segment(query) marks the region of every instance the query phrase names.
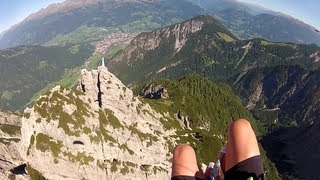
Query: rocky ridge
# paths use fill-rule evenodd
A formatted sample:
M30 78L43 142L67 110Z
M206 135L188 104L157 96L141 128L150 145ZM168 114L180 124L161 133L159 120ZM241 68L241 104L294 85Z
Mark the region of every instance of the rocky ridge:
M79 90L68 90L58 86L40 98L32 108L27 108L22 119L22 125L21 154L26 162L33 168L38 170L44 177L52 179L113 179L117 178L126 179L169 179L171 165L170 161L171 155L169 148L173 145L169 138L175 131L165 131L160 120L168 118L156 112L147 104L142 102L112 74L103 65L96 70L90 71L82 70Z
M170 42L173 37L175 39L174 46L175 53L179 52L182 47L184 46L190 35L202 29L204 22L198 19L193 19L185 22L176 24L170 27L160 29L153 31L149 33L142 33L132 40L129 47L126 49L126 53L121 54L114 59L113 60L114 62L118 62L124 59L126 60L133 59L144 59L144 51L152 51L159 47L160 43L165 40ZM139 48L140 52L134 52ZM127 63L133 63L128 61Z

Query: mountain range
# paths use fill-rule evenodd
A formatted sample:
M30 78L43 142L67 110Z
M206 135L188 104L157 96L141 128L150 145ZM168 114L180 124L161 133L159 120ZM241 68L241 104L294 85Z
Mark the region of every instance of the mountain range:
M236 36L241 39L257 38L258 37L266 39L271 41L278 42L292 42L302 44L320 44L320 35L316 28L309 25L299 20L284 14L263 8L259 6L240 2L233 0L203 0L199 1L195 0L191 0L201 7L208 11L208 13L215 17L220 21Z
M208 16L201 16L191 20L148 33L143 33L138 36L122 51L109 60L107 64L111 71L126 83L130 85L138 84L156 78L163 77L180 78L190 73L197 73L219 82L227 82L234 87L241 97L248 103L248 107L252 109L256 106L265 109L271 109L280 108L279 121L291 119L295 123L299 124L316 122L319 112L318 101L319 83L315 80L319 78L319 72L320 62L315 54L319 54L320 48L314 45L300 45L289 43L275 43L260 39L245 40L243 41L239 40L226 29L216 20ZM308 108L298 109L303 101ZM302 102L297 104L292 102ZM301 97L307 97L303 100Z
M290 43L276 43L261 39L239 40L226 29L215 19L209 16L200 16L184 22L150 32L140 34L124 49L120 51L113 57L107 61L107 65L112 72L131 87L135 87L144 82L160 78L166 78L179 79L191 73L200 74L216 82L228 83L241 98L246 107L252 112L260 127L260 131L266 139L280 128L290 129L296 127L302 128L319 123L319 56L320 48L315 45L301 45ZM295 157L290 157L292 169L281 168L283 164L276 164L280 169L284 179L299 175L301 159L295 158L302 152L291 146L291 150L287 148L286 153L296 152ZM272 143L266 143L266 149L273 148ZM312 154L316 153L314 149L308 149L308 153ZM306 141L310 144L318 142L311 139ZM286 139L287 143L291 144L291 139ZM275 162L284 162L276 158ZM272 160L275 157L269 154ZM317 176L313 170L314 174L309 176Z
M208 141L213 138L208 134L196 131L200 123L210 132L214 132L222 135L226 127L212 126L214 124L227 124L227 120L231 117L246 117L250 119L256 119L256 129L261 135L263 147L267 149L266 153L280 171L283 177L300 176L298 164L302 164L301 160L295 156L288 158L294 164L292 168L281 168L284 162L280 160L278 154L272 154L274 146L267 140L282 128L291 129L295 127L303 128L318 123L319 83L317 79L319 66L318 55L319 47L312 45L300 45L289 43L275 43L261 39L239 40L218 21L211 16L199 16L187 21L173 25L147 33L143 33L134 38L126 47L116 52L114 56L106 59L108 68L127 84L139 92L145 83L153 83L155 87L159 85L166 88L173 99L165 100L143 100L160 113L168 113L181 120L187 133L189 128L200 137L207 140L196 142L195 149L199 148L199 158L209 148L219 151L219 147L207 147L205 142L205 150L199 143ZM55 119L61 116L52 114L64 105L47 105L50 101L46 99L52 97L49 91L44 97L39 99L31 106L33 110L25 110L25 118L29 119L29 113L33 112L40 115L32 115L36 123L40 122L36 117ZM253 117L245 109L238 107L240 99L235 102L224 101L228 104L214 104L219 98L225 99L231 93L232 89L241 97L243 102L252 113ZM208 79L202 80L197 76L186 76L191 73L196 73L206 77L215 82L228 83L232 88L227 85L218 85L225 88L215 93L213 87ZM98 98L87 101L96 105L83 107L88 110L99 105L94 103L99 98L98 91L89 96ZM96 80L87 85L85 80L81 80L82 92L89 87L98 85ZM172 82L165 80L155 80L160 78L181 79L177 82ZM178 128L175 121L169 121L166 126ZM265 158L265 166L269 169L275 167ZM62 97L67 96L67 93L62 96L55 94L62 102L70 102ZM299 151L291 146L291 150L286 149L287 153L304 151ZM269 177L276 178L276 170L273 169ZM82 102L73 101L80 111ZM95 74L85 73L84 77L96 76ZM70 133L62 124L58 127L63 128L66 133ZM116 82L116 90L120 91L121 87ZM119 94L119 102L126 96ZM312 149L308 149L308 153L312 154L316 152ZM190 99L180 94L195 96ZM180 101L186 101L186 105L180 106ZM56 91L61 93L65 90L52 90L51 94ZM80 133L84 128L79 129L73 133ZM71 119L79 118L75 113ZM32 167L41 170L34 163ZM220 119L213 124L212 119ZM144 110L136 110L138 114ZM40 132L48 134L44 129ZM67 136L77 136L72 133ZM290 144L290 138L285 141ZM315 143L311 138L309 143ZM219 114L212 113L212 109ZM204 120L211 120L205 124ZM228 114L227 107L231 108ZM305 108L300 108L302 103ZM40 123L46 123L44 119ZM107 87L104 91L109 92ZM211 92L213 96L210 101ZM214 116L220 114L219 118ZM204 101L207 97L209 101Z
M86 0L76 1L68 0L61 3L51 5L31 15L21 22L14 26L4 33L0 39L0 48L12 47L22 45L55 45L93 41L101 39L105 36L115 32L134 32L139 33L145 31L153 30L177 22L189 19L197 15L205 14L209 14L217 18L234 34L241 39L260 37L271 41L300 43L307 44L320 44L320 34L312 27L294 18L259 7L250 5L233 0L181 0L177 1L163 0L152 1L142 0Z
M224 142L227 125L232 118L243 117L249 119L258 135L267 178L272 179L286 178L318 179L317 170L312 165L304 167L304 157L307 153L311 164L317 163L317 148L310 148L318 142L317 133L319 121L320 86L319 82L320 48L316 45L318 36L310 26L284 15L231 0L217 1L162 1L124 0L94 1L81 0L52 5L32 15L5 33L0 40L1 47L6 49L0 50L1 83L0 88L0 108L24 111L23 115L0 111L0 121L12 117L14 121L1 121L1 151L8 163L0 164L4 177L23 176L25 167L30 178L49 177L85 178L89 176L118 178L126 175L135 178L159 178L168 177L171 150L174 144L189 142L195 149L200 161L207 163L208 159L203 156L211 152L210 159L214 159ZM105 60L107 68L100 66L97 70L89 71L80 69L95 69L100 63L101 57ZM152 156L162 157L163 163L159 163ZM165 147L155 154L155 146ZM72 167L67 171L59 172L60 168ZM24 171L18 171L22 163ZM56 31L47 31L53 27ZM74 169L83 169L79 173Z
M138 32L151 30L201 14L204 11L199 7L190 3L184 3L184 1L170 1L152 2L141 0L126 0L122 1L116 0L110 0L78 1L68 0L60 4L52 5L30 16L20 23L13 27L3 35L0 41L0 48L22 45L39 44L48 44L46 45L73 43L80 40L77 38L82 37L84 41L89 41L98 40L114 32Z

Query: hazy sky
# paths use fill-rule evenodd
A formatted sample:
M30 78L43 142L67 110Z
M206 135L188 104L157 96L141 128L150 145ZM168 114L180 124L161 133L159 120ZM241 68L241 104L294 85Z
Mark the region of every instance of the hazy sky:
M44 8L53 3L63 2L65 0L0 0L0 32L9 29L12 25L16 24L21 21L25 18L32 13L36 12L42 8Z
M258 4L269 9L270 9L288 14L305 22L320 29L320 9L319 0L238 0L241 1ZM47 6L52 3L62 2L64 0L0 0L0 32L1 32L9 28L13 25L21 21L25 18L30 14L35 12Z
M261 6L271 10L281 12L290 15L295 18L302 20L302 21L315 27L320 30L320 1L318 0L237 0L239 1L251 3L260 5Z

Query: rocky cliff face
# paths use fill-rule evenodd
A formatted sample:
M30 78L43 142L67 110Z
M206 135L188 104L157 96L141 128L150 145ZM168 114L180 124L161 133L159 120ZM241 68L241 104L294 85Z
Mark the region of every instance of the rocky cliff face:
M175 130L165 131L160 119L167 119L166 115L160 114L151 109L149 105L140 101L139 98L133 96L132 91L126 87L102 65L96 70L90 71L82 70L80 88L76 90L69 90L59 87L53 89L37 101L33 107L25 110L22 124L21 154L26 162L32 167L37 170L45 177L51 179L145 179L169 179L171 168L170 160L172 156L169 149L173 144L169 137Z
M15 167L20 165L23 161L19 153L18 149L18 142L20 141L21 135L20 131L21 123L21 118L19 114L13 113L6 111L0 110L0 179L7 179L10 173L10 170Z
M140 92L141 97L142 96L151 99L169 99L170 97L166 88L162 85L157 85L150 83Z
M171 42L174 38L173 47L175 53L179 52L182 47L184 46L190 35L202 29L204 22L198 19L195 19L181 23L176 24L172 26L156 30L150 33L143 33L138 36L131 41L130 46L126 49L126 53L121 54L112 60L111 64L113 64L121 61L126 60L129 65L133 63L133 61L146 58L143 56L146 52L154 50L164 43L162 41ZM172 45L168 43L170 47Z
M155 77L163 76L182 77L186 75L202 65L203 62L207 68L208 68L219 63L215 63L216 59L213 62L204 51L210 50L220 52L222 51L226 43L234 45L234 41L238 39L226 29L216 20L212 17L203 15L201 16L195 17L189 20L147 33L143 33L135 37L126 48L126 49L119 53L110 60L107 65L110 70L125 83L132 84L147 81ZM199 58L204 58L204 60L198 63ZM176 71L170 72L174 69L180 69Z
M11 112L4 110L0 109L0 123L2 124L6 124L18 126L21 126L21 118L20 114Z

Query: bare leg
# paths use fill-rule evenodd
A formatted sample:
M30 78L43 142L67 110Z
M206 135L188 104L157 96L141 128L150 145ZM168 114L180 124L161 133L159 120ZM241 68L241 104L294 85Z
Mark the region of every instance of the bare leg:
M226 148L226 157L223 169L228 170L240 162L247 159L255 156L260 155L260 153L256 137L254 132L250 124L247 120L243 119L239 119L231 124L228 131L228 142Z
M184 145L178 145L174 150L173 156L172 173L172 177L177 176L189 176L201 178L203 176L200 172L199 167L198 169L197 162L195 152L193 148L191 146L183 144Z

